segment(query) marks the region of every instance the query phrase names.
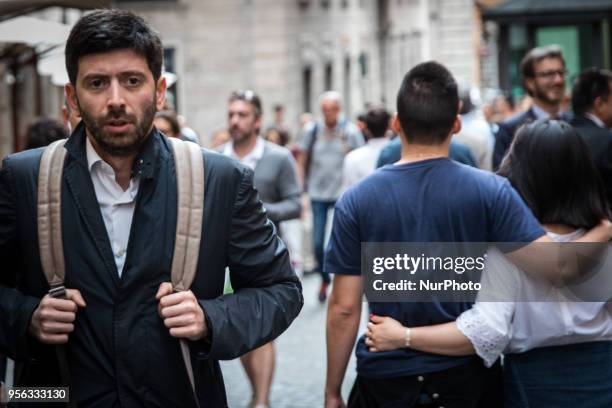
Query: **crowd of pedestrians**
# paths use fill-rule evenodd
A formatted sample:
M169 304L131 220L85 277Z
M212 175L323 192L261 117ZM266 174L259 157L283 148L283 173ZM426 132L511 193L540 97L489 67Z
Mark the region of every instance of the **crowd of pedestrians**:
M110 10L90 13L74 25L66 46L68 78L62 123L42 117L28 129L28 150L5 158L0 173L0 254L4 263L0 278L0 352L16 360L15 385L71 386L71 397L81 406L225 406L226 400L218 359L240 358L252 388L251 408L268 408L276 358L274 341L299 313L303 300L296 269L321 275L318 292L304 294L327 306L327 327L327 348L325 407L612 407L612 383L604 380L612 374L612 304L607 301L581 303L558 294L545 303L511 300L464 302L368 303L368 329L359 335L363 293L361 245L365 242L512 242L525 244L507 256L492 251L481 284L495 293L495 285L531 293L547 291L539 276L538 249L529 243L610 241L612 184L612 72L594 67L577 74L571 90L571 110L562 110L568 72L560 47L548 46L529 50L519 67L530 106L523 110L503 93L484 106L477 106L468 89L460 89L451 73L440 63L426 62L411 68L398 88L396 114L372 104L354 122L344 115L341 94L329 89L319 99L320 112L306 113L296 130L285 122L283 105L275 105L267 126L261 97L254 90L236 90L227 97L227 122L206 145L165 102L165 81L161 73L161 40L142 19L129 12ZM205 195L201 241L196 248L195 283L179 293L170 285L177 226L178 169L168 137L212 148L203 150ZM54 297L45 281L39 259L36 191L42 147L69 136L61 191L66 280L65 297ZM340 394L346 368L354 346L358 375L348 399ZM190 389L177 338L188 342L194 378ZM65 384L55 352L58 344L66 350L71 383ZM0 381L7 367L0 357Z

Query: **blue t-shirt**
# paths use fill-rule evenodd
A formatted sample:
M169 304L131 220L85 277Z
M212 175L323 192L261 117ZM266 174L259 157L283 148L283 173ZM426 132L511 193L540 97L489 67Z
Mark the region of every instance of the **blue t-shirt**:
M444 157L406 164L385 166L349 189L336 204L330 241L326 250L324 270L329 273L348 275L361 275L361 242L531 242L546 234L527 206L505 178L458 163ZM385 378L419 374L438 371L463 364L476 357L452 357L430 354L405 348L387 352L370 353L361 336L356 349L358 373L367 378ZM382 316L391 316L409 328L453 321L472 305L468 303L417 302L411 303L373 303L369 305L372 313Z

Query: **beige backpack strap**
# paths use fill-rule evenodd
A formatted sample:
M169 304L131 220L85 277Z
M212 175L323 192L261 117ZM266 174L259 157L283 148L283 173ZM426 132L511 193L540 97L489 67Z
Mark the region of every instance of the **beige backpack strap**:
M37 193L37 220L39 249L42 269L50 288L49 293L52 297L61 298L66 297L66 290L64 285L65 277L65 265L61 224L61 188L65 157L67 152L64 146L66 138L55 142L46 147L42 154L39 171ZM70 373L64 345L57 345L55 349L59 366L61 381L64 386L70 386ZM68 403L68 407L77 407L73 400Z
M66 152L64 145L67 140L63 139L51 144L45 148L41 160L38 179L37 219L39 248L42 268L46 278L51 288L49 292L53 297L63 297L65 293L64 283L65 277L65 267L61 226L61 187L63 168Z
M189 289L195 277L197 267L203 220L204 196L204 165L202 151L200 147L194 143L182 141L176 138L169 138L173 151L177 184L177 221L175 243L171 272L171 279L174 291L184 291ZM186 340L181 339L180 343L182 355L197 405L199 406L189 348Z

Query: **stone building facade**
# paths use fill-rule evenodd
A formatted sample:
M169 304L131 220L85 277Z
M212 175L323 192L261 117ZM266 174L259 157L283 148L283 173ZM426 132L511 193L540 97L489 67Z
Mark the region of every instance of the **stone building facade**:
M318 97L324 90L333 89L343 94L345 115L352 119L368 104L384 103L390 110L394 110L396 91L405 72L419 62L434 59L446 64L462 83L478 86L480 82L479 38L481 30L475 0L128 0L115 0L115 6L131 10L145 17L161 34L165 48L166 69L177 74L178 80L171 89L170 100L206 146L212 133L226 125L226 101L231 91L238 89L252 89L263 96L265 123L272 121L272 107L276 104L285 105L285 122L295 133L298 129L298 120L301 113L307 111L319 114ZM0 109L12 95L0 86ZM52 100L61 101L61 90L48 90L43 95L55 95ZM0 145L6 153L12 143L3 135ZM57 116L57 102L50 109L42 113Z

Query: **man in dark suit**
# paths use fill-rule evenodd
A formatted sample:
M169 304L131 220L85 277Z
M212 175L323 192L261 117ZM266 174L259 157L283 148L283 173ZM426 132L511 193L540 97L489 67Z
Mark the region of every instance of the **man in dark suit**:
M154 113L163 107L166 85L161 73L163 49L159 36L139 17L125 10L100 10L84 16L74 25L66 44L66 63L70 81L65 88L70 106L83 118L65 145L67 152L61 187L62 228L67 294L65 298L52 298L41 267L37 233L36 200L38 172L42 148L7 156L0 171L0 314L0 350L17 362L16 386L57 386L61 384L54 345L63 345L70 374L70 399L80 407L227 407L218 359L232 359L274 339L287 328L302 306L301 286L290 265L288 253L265 212L253 186L251 169L219 154L203 150L205 191L202 232L195 278L190 290L174 293L170 280L177 217L177 195L176 168L170 143L153 125ZM188 341L195 382L195 396L182 357L178 339ZM223 296L225 267L229 267L234 294Z
M575 81L572 92L572 106L575 116L570 122L579 132L584 139L590 150L603 180L609 204L612 203L612 132L610 128L612 124L612 72L603 69L591 68L582 72Z
M495 138L495 144L493 158L493 168L497 170L513 139L516 131L522 124L538 119L551 118L567 119L564 115L560 115L560 108L565 92L565 80L567 73L563 56L560 47L552 45L533 49L527 53L521 62L520 69L523 80L523 87L533 100L533 105L528 111L520 113L500 123Z

